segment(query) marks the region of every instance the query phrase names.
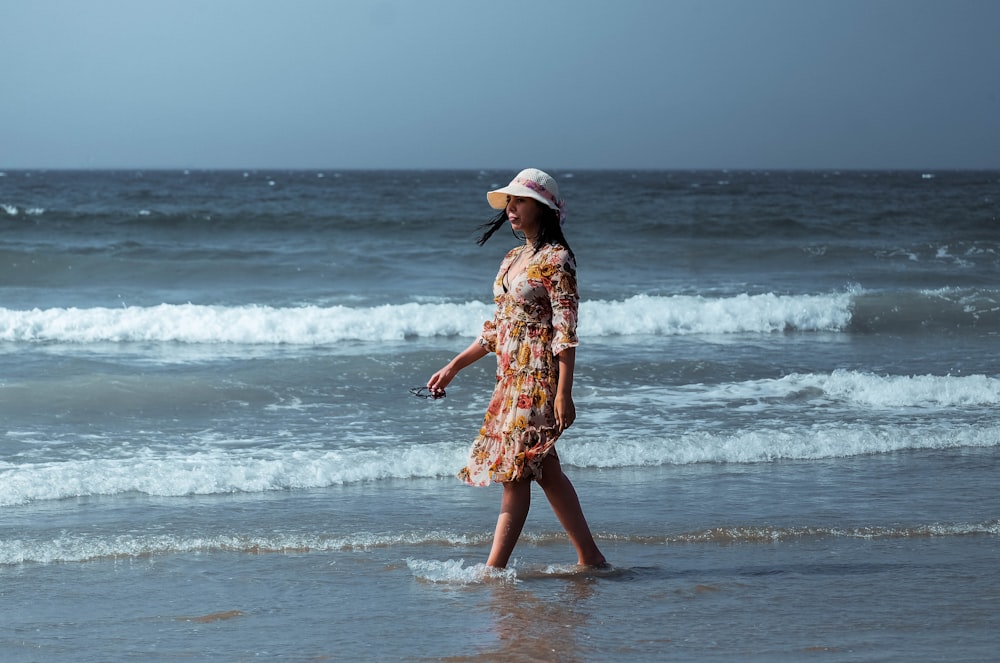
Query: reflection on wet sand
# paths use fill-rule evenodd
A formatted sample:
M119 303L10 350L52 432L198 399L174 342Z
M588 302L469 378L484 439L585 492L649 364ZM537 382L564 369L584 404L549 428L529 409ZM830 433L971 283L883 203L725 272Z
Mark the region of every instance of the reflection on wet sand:
M557 592L540 592L548 586L540 586L538 592L528 587L528 583L502 584L490 587L488 609L493 615L493 631L497 640L490 646L484 648L473 658L486 661L565 662L583 661L586 657L579 644L587 639L583 632L592 617L587 603L594 593L595 578L583 575L574 574L563 577L543 579L545 585L556 582L563 583Z

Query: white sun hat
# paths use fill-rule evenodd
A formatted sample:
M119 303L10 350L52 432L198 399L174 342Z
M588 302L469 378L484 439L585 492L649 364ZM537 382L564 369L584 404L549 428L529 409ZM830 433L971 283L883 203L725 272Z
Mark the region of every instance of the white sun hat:
M521 171L507 186L487 193L487 198L491 207L495 209L505 209L509 196L530 197L558 212L560 223L565 219L565 206L564 201L558 197L558 186L554 178L543 171L533 168L528 168Z

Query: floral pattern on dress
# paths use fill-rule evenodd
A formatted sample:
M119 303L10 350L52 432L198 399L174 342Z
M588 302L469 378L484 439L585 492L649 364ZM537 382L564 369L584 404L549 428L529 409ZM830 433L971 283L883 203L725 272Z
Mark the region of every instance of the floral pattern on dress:
M558 379L558 353L577 344L578 293L574 258L566 248L556 245L546 245L529 258L527 268L520 274L507 273L525 248L514 248L502 261L493 289L496 307L493 319L485 323L479 340L483 347L497 355L497 382L480 431L472 446L467 464L457 476L470 485L484 486L490 483L541 477L541 461L551 452L560 433L555 423L554 401Z

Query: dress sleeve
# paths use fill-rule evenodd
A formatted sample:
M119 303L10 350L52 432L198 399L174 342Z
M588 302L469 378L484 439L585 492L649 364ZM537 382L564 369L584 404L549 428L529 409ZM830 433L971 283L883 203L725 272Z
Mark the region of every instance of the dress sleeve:
M554 252L550 269L551 277L546 281L551 304L553 330L552 351L555 356L567 348L578 346L577 326L579 297L576 274L575 260L566 249Z
M479 337L479 344L491 353L496 353L496 337L497 339L496 325L494 320L486 320L483 325L482 331Z

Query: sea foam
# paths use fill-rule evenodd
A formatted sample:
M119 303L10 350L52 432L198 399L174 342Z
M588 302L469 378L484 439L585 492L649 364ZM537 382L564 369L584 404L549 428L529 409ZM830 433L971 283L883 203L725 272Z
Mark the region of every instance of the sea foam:
M484 545L490 540L487 533L470 534L456 531L405 532L394 534L377 534L362 532L341 536L299 532L283 532L270 535L227 533L196 535L175 533L145 534L135 532L116 534L63 532L55 536L31 538L10 538L0 541L0 567L31 564L83 563L101 560L129 561L173 554L224 553L248 555L282 555L325 554L382 548L425 546L467 547ZM596 540L644 545L724 544L770 544L780 541L813 540L823 538L884 539L1000 536L1000 521L988 520L980 522L947 522L919 523L907 526L883 526L877 525L850 527L808 526L779 527L766 525L726 526L659 534L623 535L612 532L595 532ZM421 559L409 557L405 564L416 579L428 583L457 586L487 583L519 583L523 578L619 576L631 574L628 569L597 570L571 565L548 565L541 567L520 564L515 558L507 569L491 568L482 563L466 563L464 559ZM543 540L547 536L525 533L524 540Z
M492 315L493 305L479 302L388 304L374 307L308 306L283 308L264 306L211 306L192 304L113 308L59 308L24 310L0 308L0 340L12 342L63 342L68 343L151 342L324 345L348 340L385 341L417 337L478 335L483 322ZM582 301L580 334L589 336L766 333L789 331L835 331L844 329L851 319L849 294L782 296L773 294L745 295L714 299L697 296L662 297L639 295L620 301Z
M130 458L83 458L0 466L0 506L94 495L136 493L162 497L261 492L279 490L321 488L352 483L388 480L454 477L455 471L465 463L469 440L443 443L411 444L394 448L300 449L293 445L250 453L232 449L210 449L186 454L137 449ZM781 459L800 460L846 457L918 449L946 449L964 447L994 447L1000 445L1000 425L959 428L946 425L894 423L874 424L858 423L836 424L823 423L772 427L764 426L721 433L702 431L671 433L655 428L607 433L584 428L560 444L560 458L569 467L616 468L713 463L759 463Z
M690 401L729 403L744 401L764 401L772 403L776 400L789 399L841 404L872 409L892 408L945 408L990 406L1000 404L1000 379L983 375L956 376L920 375L910 376L880 375L867 372L838 369L830 373L805 374L793 373L780 378L715 385L702 388L690 387L684 390L691 395Z
M207 535L153 534L137 535L133 533L112 535L73 534L65 532L49 539L9 539L0 541L0 566L29 563L49 563L82 562L104 559L134 558L165 554L229 552L245 554L298 554L314 552L336 552L409 545L434 544L465 545L482 543L481 539L454 532L429 531L382 534L358 532L345 536L325 536L321 534L293 533L281 533L267 536L232 533L219 533Z

